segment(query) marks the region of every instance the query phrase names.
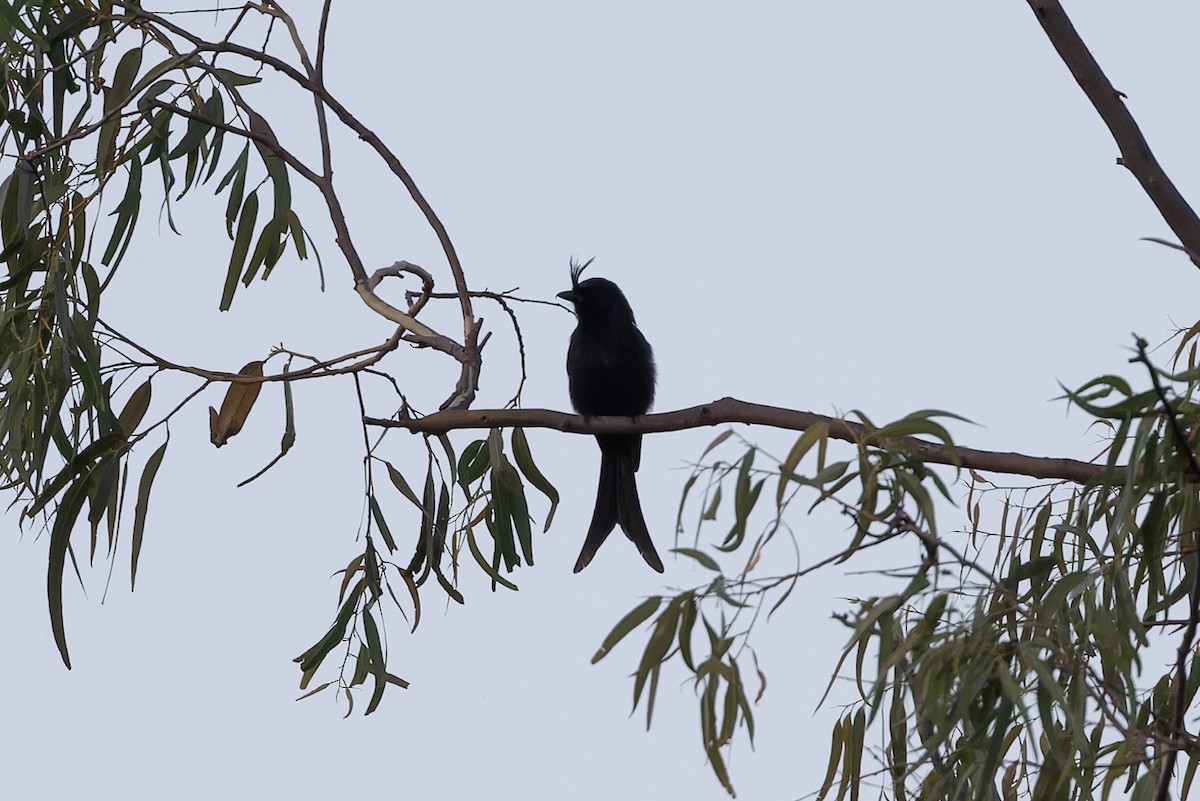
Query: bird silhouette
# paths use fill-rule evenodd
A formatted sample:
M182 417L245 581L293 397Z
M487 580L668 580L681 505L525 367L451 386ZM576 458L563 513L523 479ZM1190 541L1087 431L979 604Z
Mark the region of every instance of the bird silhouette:
M654 399L656 370L651 346L637 327L631 306L617 284L603 278L578 279L591 260L581 265L573 261L571 265L572 288L557 295L574 306L578 324L570 339L566 363L570 398L576 411L585 416L639 416L648 412ZM601 465L595 508L584 544L573 571L584 569L616 525L620 526L650 567L663 573L663 565L650 536L640 505L635 475L640 463L642 434L595 435L601 451Z

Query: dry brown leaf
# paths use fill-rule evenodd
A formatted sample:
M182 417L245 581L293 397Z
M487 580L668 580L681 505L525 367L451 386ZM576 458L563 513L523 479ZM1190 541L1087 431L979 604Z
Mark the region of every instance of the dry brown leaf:
M231 383L224 399L219 414L213 407L209 406L210 420L210 439L218 449L241 430L261 390L261 382L255 383ZM263 373L263 361L252 361L239 370L239 375L262 377Z

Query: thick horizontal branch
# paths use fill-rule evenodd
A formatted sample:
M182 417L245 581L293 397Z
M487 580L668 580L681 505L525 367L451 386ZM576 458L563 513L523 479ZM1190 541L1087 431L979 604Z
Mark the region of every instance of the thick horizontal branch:
M751 403L727 397L705 405L633 418L619 417L584 417L553 410L531 409L481 410L447 410L419 418L389 419L365 418L370 425L405 429L413 433L439 434L458 429L503 428L507 427L542 428L581 434L654 433L684 430L720 424L740 423L800 431L822 422L829 427L829 437L848 442L865 441L882 446L901 446L909 448L926 462L960 466L973 470L1084 483L1098 476L1103 466L1069 459L1037 457L1015 453L995 452L962 447L949 448L937 443L910 437L882 440L874 436L874 430L862 424L813 413Z

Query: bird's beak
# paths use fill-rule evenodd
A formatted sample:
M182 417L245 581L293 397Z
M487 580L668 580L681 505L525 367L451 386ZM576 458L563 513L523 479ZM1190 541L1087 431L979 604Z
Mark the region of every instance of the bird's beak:
M555 296L572 303L573 305L576 301L576 293L572 290L568 290L559 293Z

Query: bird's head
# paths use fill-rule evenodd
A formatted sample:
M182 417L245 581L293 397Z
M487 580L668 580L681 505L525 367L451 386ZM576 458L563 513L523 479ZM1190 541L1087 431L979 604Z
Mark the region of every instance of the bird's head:
M592 263L593 258L582 264L572 260L570 271L572 282L572 289L558 293L557 297L572 303L581 323L608 321L609 322L635 322L633 312L624 294L616 284L604 278L596 277L580 281L580 274Z

